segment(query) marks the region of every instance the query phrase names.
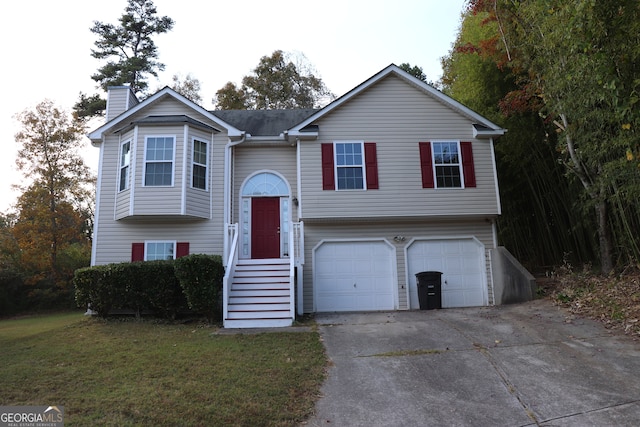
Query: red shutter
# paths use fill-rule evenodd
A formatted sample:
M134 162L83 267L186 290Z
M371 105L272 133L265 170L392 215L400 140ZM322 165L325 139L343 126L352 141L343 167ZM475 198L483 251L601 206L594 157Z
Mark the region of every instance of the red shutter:
M434 180L432 160L432 155L431 146L430 142L420 142L419 145L420 159L422 175L422 188L434 188Z
M379 189L377 160L376 143L364 143L365 163L366 171L367 189Z
M132 243L132 247L131 260L132 262L139 261L144 261L144 250L145 246L144 243Z
M474 162L471 142L460 142L461 151L462 165L464 177L464 183L465 187L476 187L476 183L474 167Z
M335 190L335 181L334 162L333 143L324 143L321 145L322 155L322 168L323 190Z
M180 242L176 243L176 258L179 258L184 256L189 255L189 243L187 242Z

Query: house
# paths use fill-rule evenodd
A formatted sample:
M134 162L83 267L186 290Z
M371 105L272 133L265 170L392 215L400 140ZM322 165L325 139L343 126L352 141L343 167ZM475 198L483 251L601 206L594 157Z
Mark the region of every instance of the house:
M110 87L105 124L88 135L100 150L92 265L127 261L177 257L190 253L221 254L226 265L224 284L224 327L290 326L297 312L405 310L420 308L415 274L424 271L442 271L442 307L482 306L497 303L490 254L498 247L495 220L501 213L493 143L505 130L392 64L321 110L208 111L166 87L140 103L127 87Z

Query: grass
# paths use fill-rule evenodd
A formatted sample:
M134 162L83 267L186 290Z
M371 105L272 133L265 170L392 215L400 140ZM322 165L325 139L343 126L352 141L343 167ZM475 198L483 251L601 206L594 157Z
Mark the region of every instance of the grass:
M213 335L215 329L207 326L164 324L148 321L104 321L88 318L78 312L0 321L0 405L59 405L65 408L65 425L146 426L295 426L311 414L322 382L327 361L317 332L269 333L250 335Z

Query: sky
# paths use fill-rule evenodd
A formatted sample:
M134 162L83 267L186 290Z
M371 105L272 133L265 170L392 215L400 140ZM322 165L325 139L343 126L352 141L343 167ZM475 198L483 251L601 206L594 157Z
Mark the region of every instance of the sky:
M173 75L191 75L201 81L202 106L211 110L214 93L230 81L237 84L257 66L261 57L270 55L276 50L303 54L325 84L335 95L340 96L392 63L421 66L429 81L437 81L442 73L440 59L449 52L457 34L466 0L325 0L319 3L296 0L229 0L225 1L187 0L153 0L159 16L169 16L176 22L171 32L154 36L160 61L167 66L157 77L149 80L151 89L158 89L171 84ZM24 178L16 171L15 158L19 147L14 138L20 127L14 116L22 111L31 110L45 99L53 100L56 106L70 112L81 91L90 95L99 92L90 76L104 63L90 56L96 37L90 31L94 21L117 24L127 5L127 0L30 0L4 2L0 8L4 17L0 32L2 96L0 102L0 212L8 213L19 195L12 190L12 184L21 184ZM91 146L86 138L79 151L91 169L97 170L99 149Z

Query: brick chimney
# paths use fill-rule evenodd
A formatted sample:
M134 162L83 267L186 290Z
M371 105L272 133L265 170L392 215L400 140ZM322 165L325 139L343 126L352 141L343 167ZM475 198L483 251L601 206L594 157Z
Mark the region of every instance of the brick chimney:
M129 86L113 86L108 88L106 115L106 120L107 122L111 120L139 103L139 101Z

